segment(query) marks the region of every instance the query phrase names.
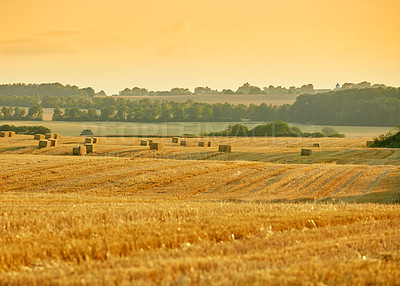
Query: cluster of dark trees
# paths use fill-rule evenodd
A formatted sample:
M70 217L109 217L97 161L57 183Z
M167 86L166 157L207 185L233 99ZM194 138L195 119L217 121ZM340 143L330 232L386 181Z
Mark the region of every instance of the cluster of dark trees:
M400 125L390 132L389 133L380 135L378 138L375 138L374 143L370 146L373 147L393 148L400 148Z
M5 124L7 125L1 125L0 127L0 131L13 131L17 133L18 134L32 135L36 134L40 134L51 133L51 131L49 128L42 126L19 126L9 125Z
M254 86L248 83L246 83L241 86L235 91L230 89L224 89L221 91L207 87L196 87L193 92L186 88L174 88L169 91L150 91L145 88L135 87L131 89L127 88L119 92L119 96L145 96L186 95L197 94L195 95L208 94L212 95L223 94L263 94L274 95L295 94L312 93L316 93L312 84L304 85L300 87L293 87L287 88L279 86L277 87L272 86L260 88L261 87Z
M259 125L250 130L245 126L241 124L230 125L224 130L220 132L212 132L203 135L210 136L237 136L248 137L252 136L259 137L257 136L280 137L311 137L315 138L326 137L338 137L343 138L345 134L339 134L335 129L328 127L321 130L323 131L313 132L302 132L300 128L296 127L290 127L286 122L280 121L274 121L263 125Z
M368 88L364 89L351 89L314 95L300 95L289 109L289 122L297 122L301 123L314 122L321 125L348 125L371 126L395 126L399 124L400 120L400 88Z
M0 111L0 120L28 120L39 121L43 120L43 111L41 106L39 105L35 105L31 107L30 107L28 111L24 108L16 107L9 107L3 106Z

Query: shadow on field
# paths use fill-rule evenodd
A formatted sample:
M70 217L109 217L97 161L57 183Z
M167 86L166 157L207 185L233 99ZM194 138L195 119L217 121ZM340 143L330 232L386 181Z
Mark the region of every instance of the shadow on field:
M314 198L308 198L310 197L293 199L289 200L285 199L265 200L258 200L254 202L261 203L322 203L366 203L389 204L400 204L400 188L393 191L381 192L376 192L353 196L333 197L329 197L315 200ZM222 201L225 202L242 203L248 203L248 201L234 198L230 198Z
M333 197L329 197L317 200L316 202L331 203L345 202L348 203L368 203L391 204L400 204L400 188L393 191L379 192L370 193L354 196ZM314 198L298 198L300 199L289 200L285 202L301 203L306 202L314 202Z

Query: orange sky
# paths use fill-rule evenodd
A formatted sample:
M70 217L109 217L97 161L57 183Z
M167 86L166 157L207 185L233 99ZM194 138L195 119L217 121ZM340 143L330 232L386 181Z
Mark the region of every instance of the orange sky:
M208 86L219 89L226 88L235 89L246 81L261 87L270 85L297 86L306 83L312 83L319 88L332 88L336 83L368 81L400 87L400 0L273 0L221 1L161 0L68 0L15 0L0 2L0 83L31 82L59 82L93 87L97 90L103 89L108 93L116 93L123 88L138 86L156 90L163 90L178 86L192 89L197 86Z

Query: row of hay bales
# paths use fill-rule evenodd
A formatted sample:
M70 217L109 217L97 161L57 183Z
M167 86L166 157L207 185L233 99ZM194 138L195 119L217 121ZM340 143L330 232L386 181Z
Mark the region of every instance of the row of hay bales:
M0 137L6 138L7 137L13 137L15 136L15 132L13 131L0 131Z
M154 142L154 140L150 140L152 139L148 140L141 140L140 143L141 146L149 146L150 148L150 150L159 150L163 149L163 144L159 142Z
M195 143L188 140L182 140L178 137L173 137L172 139L172 143L175 143L180 145L181 146L186 146L184 147L191 146L195 146ZM197 144L197 146L202 147L212 147L213 145L214 144L210 141L204 142L206 141L199 141Z
M73 152L72 150L73 155L79 156L84 155L88 153L94 153L96 148L95 147L99 142L99 138L95 137L86 137L84 141L84 145L73 147Z
M58 141L57 139L52 139L46 140L48 139L42 139L41 141L40 139L38 145L39 149L50 147L55 147L57 145Z
M38 145L39 149L44 148L50 147L54 147L58 144L58 140L62 138L61 137L60 134L54 133L48 133L44 134L35 134L34 136L34 140L39 140Z

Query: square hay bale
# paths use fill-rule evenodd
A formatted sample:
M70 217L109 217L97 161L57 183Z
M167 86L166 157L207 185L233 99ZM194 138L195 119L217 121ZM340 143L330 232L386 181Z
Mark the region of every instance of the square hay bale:
M99 143L99 138L97 137L92 137L93 141L93 144L95 144Z
M51 139L49 140L50 144L50 147L55 147L57 144L57 139Z
M38 147L41 148L46 148L50 146L50 141L46 140L39 140L39 142Z
M212 147L213 145L214 144L210 141L207 142L207 147Z
M179 143L179 138L177 137L173 137L172 139L172 143Z
M88 153L94 153L95 151L95 145L93 144L85 144L87 154Z
M73 155L81 156L82 155L86 154L86 146L79 146L77 147L73 147Z
M55 137L53 138L58 140L61 139L61 135L57 133L52 135Z
M199 141L198 144L198 146L203 147L205 147L205 142L203 141Z
M302 149L301 152L301 156L311 156L312 154L312 150L310 149Z
M45 135L45 139L55 139L54 136L54 134L50 133L46 133Z
M313 143L313 147L315 147L320 148L320 146L321 148L320 143Z
M148 140L141 140L140 143L141 146L148 146L149 144Z
M366 141L366 147L371 147L374 143L374 141Z
M153 143L150 143L150 149L153 150L161 150L163 147L162 143L155 142L151 142Z
M0 131L0 137L9 137L9 131Z
M92 144L93 142L93 138L89 137L86 137L84 143L87 144Z
M34 140L41 140L45 139L45 135L41 134L35 134L34 136Z
M189 141L185 140L181 140L180 142L180 146L189 146L190 145Z
M231 145L219 145L219 150L218 148L219 152L221 152L230 153L231 151Z
M9 131L8 133L9 137L14 137L15 136L15 132L13 131Z

